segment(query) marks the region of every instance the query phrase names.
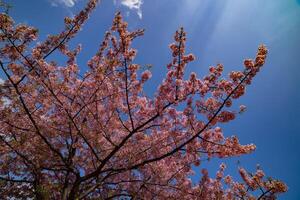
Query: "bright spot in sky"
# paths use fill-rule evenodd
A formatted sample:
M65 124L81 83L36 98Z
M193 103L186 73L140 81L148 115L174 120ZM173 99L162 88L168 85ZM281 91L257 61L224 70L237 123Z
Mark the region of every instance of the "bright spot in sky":
M62 4L66 6L67 7L73 7L75 4L76 0L51 0L51 5L54 6L59 6L56 4Z

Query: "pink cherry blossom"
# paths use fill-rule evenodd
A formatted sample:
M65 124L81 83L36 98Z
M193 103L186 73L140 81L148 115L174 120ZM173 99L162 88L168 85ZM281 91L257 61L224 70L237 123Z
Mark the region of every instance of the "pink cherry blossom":
M241 106L239 111L234 109L234 100L244 95L247 87L261 69L266 60L267 50L265 46L259 46L255 59L244 61L245 68L231 73L227 79L223 74L224 67L221 63L210 67L207 74L201 78L195 73L185 76L188 64L196 59L194 55L187 52L186 43L187 35L182 27L176 31L173 42L170 46L172 56L167 68L167 73L154 94L149 98L144 90L144 84L152 77L151 70L146 70L134 61L139 52L131 46L135 38L143 36L144 30L129 31L121 13L116 13L112 26L106 33L95 55L87 62L88 70L83 72L76 59L81 49L80 44L72 50L67 44L80 30L97 4L97 0L89 0L86 7L72 18L65 18L65 28L60 34L48 36L44 42L37 43L37 29L26 25L16 25L8 14L0 14L0 40L2 44L0 48L0 66L6 79L0 86L0 182L1 186L0 195L2 199L61 199L65 200L82 199L253 199L275 199L279 194L287 191L287 186L281 181L274 179L267 179L265 174L260 168L252 174L242 168L238 169L243 180L237 182L230 176L226 174L226 165L222 163L214 178L209 177L210 172L202 167L202 163L210 159L238 156L253 152L257 146L253 144L241 144L236 136L230 136L220 126L237 118L237 113L244 111L245 107ZM61 65L51 59L51 54L56 51L68 61ZM192 182L190 178L194 173L201 174L201 180L197 183Z

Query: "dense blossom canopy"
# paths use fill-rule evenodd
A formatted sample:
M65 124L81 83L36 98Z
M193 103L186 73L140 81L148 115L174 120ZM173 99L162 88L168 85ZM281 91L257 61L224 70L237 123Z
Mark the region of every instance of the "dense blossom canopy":
M67 45L68 41L76 35L96 5L96 0L90 0L85 9L73 18L65 18L65 30L59 34L49 36L46 41L33 44L37 37L38 30L25 24L15 24L12 18L3 12L0 16L0 64L3 73L6 77L0 88L0 196L4 199L24 199L28 198L45 199L204 199L275 199L279 193L285 192L287 188L285 184L272 178L267 178L259 167L255 173L249 173L243 168L239 168L242 182L234 181L232 177L225 175L225 164L221 165L214 178L209 177L207 169L201 169L202 177L199 183L194 183L189 179L194 172L191 166L201 166L201 160L215 157L222 158L251 153L255 148L254 144L242 145L236 136L225 137L219 124L229 122L246 109L242 104L237 111L232 108L232 101L245 94L246 87L250 84L265 62L267 51L265 46L261 45L254 60L250 59L244 60L244 70L231 72L226 80L222 74L224 65L211 66L207 75L200 79L194 72L185 80L185 67L195 59L194 55L186 53L186 34L182 28L175 32L174 41L170 46L172 58L167 66L167 72L152 99L146 95L143 86L152 76L150 70L144 70L133 61L138 51L130 47L135 38L143 35L144 30L129 31L120 13L116 14L111 29L105 33L104 39L97 52L88 62L88 70L84 73L79 73L76 57L81 50L80 46L72 50ZM64 67L53 61L49 61L49 57L56 49L68 58Z

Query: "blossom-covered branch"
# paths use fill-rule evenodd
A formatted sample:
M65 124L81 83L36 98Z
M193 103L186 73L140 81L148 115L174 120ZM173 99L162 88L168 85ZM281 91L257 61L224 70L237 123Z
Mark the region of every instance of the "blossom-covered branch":
M152 75L150 70L143 70L134 60L138 51L131 46L135 38L143 35L144 30L129 31L120 13L116 14L111 29L106 32L97 52L87 63L88 69L81 74L76 59L81 50L80 44L75 50L68 47L68 43L79 31L91 12L95 8L97 1L90 0L85 9L72 19L65 18L66 29L57 35L48 37L45 42L33 44L37 38L38 29L22 24L16 24L8 14L0 14L0 63L2 71L6 78L0 85L0 196L6 198L69 199L144 199L275 199L279 193L285 192L287 188L285 184L275 179L267 179L260 168L253 175L242 168L238 169L242 178L242 182L236 182L229 176L224 176L225 165L221 165L215 179L209 178L207 170L202 169L202 180L198 183L192 183L189 177L194 173L193 166L201 167L203 160L236 156L251 153L255 148L254 144L242 145L236 136L225 136L220 126L233 120L246 109L243 104L238 111L232 107L234 100L245 94L246 88L261 69L266 60L267 50L264 45L259 46L255 60L248 59L244 61L244 69L230 73L228 79L223 76L223 64L211 66L207 75L199 79L194 72L187 79L185 70L189 63L196 59L194 55L186 53L186 34L183 28L175 32L174 41L170 46L172 58L165 68L166 74L152 99L145 94L144 86ZM58 51L68 59L64 66L60 66L49 57L54 51Z

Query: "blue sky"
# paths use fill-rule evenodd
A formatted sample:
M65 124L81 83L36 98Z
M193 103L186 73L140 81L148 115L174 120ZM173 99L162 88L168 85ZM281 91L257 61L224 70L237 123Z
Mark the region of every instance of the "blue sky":
M289 185L289 191L280 199L300 199L299 179L300 175L300 89L299 67L300 53L300 0L294 0L154 0L145 0L141 3L137 0L103 0L72 44L82 43L83 49L79 57L79 61L84 71L86 62L96 51L98 45L101 41L105 32L111 24L115 12L121 10L129 24L130 29L145 28L146 32L144 37L137 39L134 45L138 50L138 55L136 62L140 64L152 64L153 78L146 87L148 95L152 94L164 76L165 66L170 60L171 56L168 46L172 40L174 32L178 27L183 26L187 32L188 40L187 44L188 52L193 52L198 59L189 65L187 72L195 71L200 77L205 75L210 65L214 65L220 62L224 64L226 73L232 70L242 70L242 62L244 58L254 57L258 44L265 43L269 49L269 53L266 65L256 78L251 86L247 88L247 94L236 103L236 105L243 104L247 105L247 111L231 123L223 126L226 135L238 135L242 143L253 143L257 144L257 149L253 154L231 159L225 161L228 166L227 173L236 174L238 161L252 171L258 162L268 175L284 180ZM12 0L8 2L13 6L10 13L18 23L26 23L39 28L42 40L48 34L58 33L63 27L63 16L75 14L84 6L85 0ZM221 160L216 159L202 165L208 167L211 174L213 176ZM194 180L200 178L195 175ZM51 58L55 60L55 55Z

